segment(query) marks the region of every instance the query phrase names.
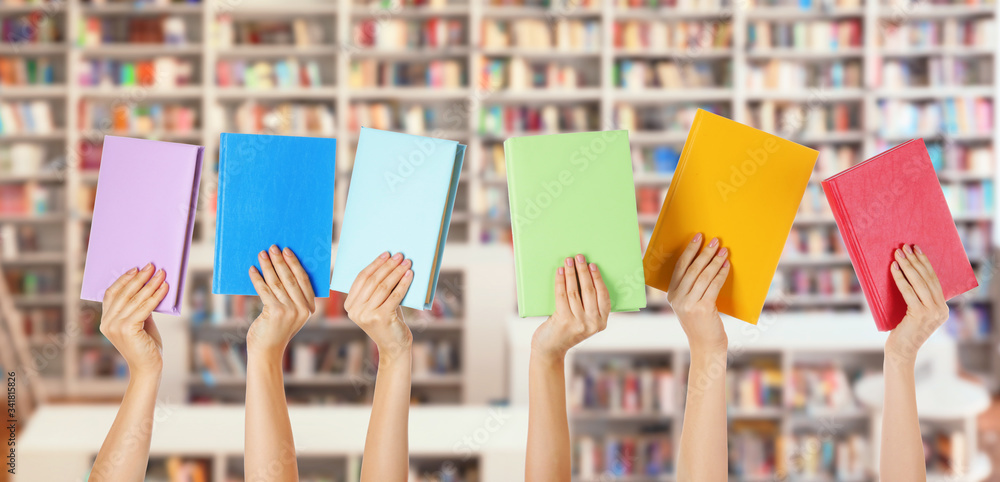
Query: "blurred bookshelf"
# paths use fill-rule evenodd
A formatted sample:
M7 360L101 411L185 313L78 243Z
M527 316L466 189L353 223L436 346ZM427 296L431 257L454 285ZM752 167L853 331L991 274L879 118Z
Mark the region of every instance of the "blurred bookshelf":
M231 2L86 2L25 3L2 0L0 62L0 237L30 341L46 352L43 372L53 397L115 399L124 389L125 366L98 330L100 307L78 301L103 135L127 135L205 145L206 158L186 296L190 329L186 388L191 401L238 402L242 396L240 335L253 311L254 300L210 295L219 132L223 131L336 137L339 141L334 236L339 234L359 125L455 139L470 145L448 240L450 252L477 253L511 243L502 143L509 136L616 128L630 130L643 244L653 227L695 109L703 108L817 148L821 154L774 280L768 311L864 313L866 305L819 183L824 178L911 137L924 137L982 287L955 300L946 330L959 341L964 368L995 387L1000 337L992 276L997 132L996 2L755 1L740 10L727 0L622 0L542 1L460 0ZM364 370L376 354L331 299L288 350L289 397L298 401L364 403L371 397ZM478 353L468 342L469 306L480 301L456 295L416 322L429 327L415 336L427 354L427 374L413 377L415 398L435 404L465 401L468 362ZM471 274L456 266L446 272L461 293ZM649 291L649 311L668 311L665 294ZM677 373L684 372L681 360L651 360ZM510 310L473 323L501 323L514 309ZM654 433L643 447L667 450Z

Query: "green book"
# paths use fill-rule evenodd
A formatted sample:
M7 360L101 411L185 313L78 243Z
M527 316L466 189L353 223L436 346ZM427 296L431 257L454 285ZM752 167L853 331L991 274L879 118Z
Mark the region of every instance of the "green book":
M513 237L518 308L520 317L551 315L555 310L554 281L557 267L565 266L565 259L579 253L598 266L610 293L612 311L635 311L646 306L645 287L630 150L627 130L562 134L509 138L504 144Z

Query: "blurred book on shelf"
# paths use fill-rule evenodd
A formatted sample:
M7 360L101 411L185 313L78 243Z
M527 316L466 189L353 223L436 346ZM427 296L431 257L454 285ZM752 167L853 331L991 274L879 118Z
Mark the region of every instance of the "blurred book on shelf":
M0 184L0 216L7 215L23 216L52 214L61 211L65 201L63 189L51 184L31 181L21 184Z
M796 21L752 21L747 24L747 45L750 50L789 49L812 51L835 51L845 49L862 47L862 28L860 19Z
M78 45L89 47L110 44L155 44L182 45L188 42L187 21L179 16L148 17L125 18L121 17L90 17L83 20Z
M216 17L214 36L216 46L221 49L227 49L236 46L265 45L279 45L299 47L306 47L329 44L332 40L325 27L323 18L296 18L285 20L253 20L235 19L231 14L221 14Z
M729 473L739 478L751 480L772 477L776 474L787 474L787 466L786 459L782 457L778 441L779 437L779 428L777 423L770 421L737 420L731 423L729 429Z
M399 87L462 88L467 85L465 62L457 60L433 60L425 62L395 61L387 61L371 59L353 60L350 67L349 84L350 88Z
M784 450L779 456L787 459L788 475L808 480L865 480L872 475L873 459L870 448L870 444L865 434L858 433L844 434L830 434L822 432L780 436L777 446Z
M694 62L665 60L661 61L633 60L617 60L612 75L614 85L627 90L731 87L731 62L698 61Z
M757 90L786 90L814 88L820 89L861 88L861 60L822 62L806 62L772 59L766 62L756 62L750 64L747 74L747 89L752 91Z
M0 136L18 134L50 134L56 129L51 103L45 100L32 100L30 101L16 101L10 102L0 101Z
M327 103L291 103L287 102L277 103L261 102L248 100L234 105L217 105L212 114L224 132L231 132L251 134L256 133L266 133L276 135L290 135L332 137L335 132L336 121L332 107Z
M434 49L467 46L466 22L457 18L440 17L416 20L392 19L376 19L359 21L353 27L352 42L361 49L386 50L391 51L413 49Z
M276 88L309 87L317 87L331 83L322 79L320 63L315 60L308 60L300 61L293 56L285 60L268 61L260 60L247 62L243 60L219 60L216 65L216 84L220 87L243 87L264 90Z
M993 102L990 98L976 97L949 97L940 100L924 101L915 101L895 99L883 100L879 102L878 117L879 135L883 137L898 137L942 134L951 135L990 135L993 129Z
M708 49L726 49L732 46L732 22L722 22L712 23L697 21L629 20L622 20L614 23L613 46L620 51L641 53L653 49L662 49L680 51L691 48ZM707 37L711 42L704 42Z
M670 133L685 134L689 131L694 119L695 113L700 109L726 117L730 117L731 107L730 102L703 103L695 104L685 102L660 105L618 103L615 107L614 114L615 125L620 128L629 130L633 134L650 131L659 134Z
M668 433L654 433L663 429L657 426L639 429L638 433L632 432L617 433L613 431L599 436L585 435L575 437L573 441L574 464L572 473L581 480L601 480L607 477L614 479L620 478L628 480L645 480L649 478L668 477L674 473L675 448Z
M59 25L61 18L55 15L51 15L44 10L40 9L24 15L13 14L0 19L0 38L3 42L13 44L52 44L63 41L64 32Z
M526 18L513 20L501 19L487 19L483 20L482 45L483 49L504 49L511 48L531 50L553 49L557 51L569 51L596 52L600 50L601 28L599 20L571 20L559 17L553 24L547 20Z
M78 128L83 131L92 130L100 132L124 133L128 135L139 136L155 134L196 134L200 127L195 106L173 103L146 102L134 104L126 103L109 103L100 101L82 100L79 109Z
M616 414L637 414L671 416L677 409L678 386L672 370L664 366L646 365L632 361L631 357L623 357L601 366L577 366L569 384L568 400L570 411L577 414L600 413L612 416Z
M0 57L0 86L54 85L55 81L55 64L52 59L44 57L19 57Z
M160 88L160 89L195 85L199 82L195 74L195 59L170 56L158 56L149 59L135 60L85 58L80 60L77 75L77 84L84 87L98 87L105 88L115 86L126 87L139 86Z
M517 55L506 58L484 58L482 72L478 87L490 92L501 90L509 90L516 91L530 89L573 89L583 87L595 88L599 86L599 79L594 74L595 70L589 69L581 65L562 61L533 61Z
M545 105L541 107L516 105L492 105L483 108L480 113L479 129L481 133L489 133L501 137L509 136L519 133L548 134L564 132L573 132L588 131L597 129L597 111L596 106L579 105Z
M783 374L779 367L766 364L758 366L751 366L739 368L732 368L726 373L727 391L727 405L730 411L742 413L751 413L765 409L774 409L782 407Z

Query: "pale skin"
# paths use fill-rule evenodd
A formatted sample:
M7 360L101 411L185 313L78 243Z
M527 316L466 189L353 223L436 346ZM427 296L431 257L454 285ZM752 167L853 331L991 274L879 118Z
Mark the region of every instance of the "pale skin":
M89 480L97 482L144 481L149 454L156 397L162 374L162 341L151 315L156 306L165 298L169 288L162 270L155 270L151 263L141 270L134 268L123 275L105 292L100 330L123 356L129 367L130 379L121 405L111 428L97 456Z
M264 305L261 315L251 324L247 334L247 370L244 467L247 481L273 481L292 482L298 480L297 462L283 381L282 359L288 343L303 326L315 309L315 296L308 276L293 252L287 247L282 250L273 244L268 251L261 251L258 256L261 268L250 267L249 276Z
M899 481L926 480L924 453L917 412L914 370L917 352L935 330L947 320L949 311L938 279L927 256L915 245L905 245L894 253L895 260L890 267L891 274L907 305L907 312L897 327L890 333L885 346L884 369L884 396L880 464L880 476L882 481L890 482Z
M668 300L689 340L691 360L685 412L681 435L676 479L683 482L694 481L727 481L728 471L727 418L725 396L728 341L716 303L717 297L731 269L728 249L721 246L718 239L714 238L702 249L703 237L700 233L694 236L677 261L668 290Z
M406 482L408 475L408 417L411 383L411 363L412 333L405 323L400 305L413 279L412 262L398 253L392 256L386 251L358 274L343 304L348 315L374 342L378 348L379 360L371 414L365 443L360 482Z
M529 421L525 478L526 482L569 482L571 478L571 452L566 404L565 357L569 349L606 328L611 306L609 292L596 264L587 262L581 253L574 258L565 258L564 266L557 269L554 282L555 298L555 311L535 332L532 339L529 367Z

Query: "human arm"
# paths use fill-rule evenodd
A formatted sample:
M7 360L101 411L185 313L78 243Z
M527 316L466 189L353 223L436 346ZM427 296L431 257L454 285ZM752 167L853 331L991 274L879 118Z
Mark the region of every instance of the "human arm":
M378 347L378 366L371 414L366 438L360 480L364 482L406 482L408 475L408 415L410 399L412 333L405 323L400 305L413 279L410 260L406 260L399 252L392 256L386 251L357 275L345 301L345 309L350 319L360 326Z
M610 310L610 296L597 265L593 263L588 264L584 256L579 254L574 258L566 258L564 267L558 268L555 275L555 312L536 331L533 337L529 366L529 422L525 482L569 482L571 478L571 451L566 404L565 359L567 350L606 328Z
M148 264L141 270L134 268L123 275L105 291L100 330L121 354L129 366L129 381L120 407L110 430L96 458L89 480L95 482L144 481L149 454L156 398L162 374L162 340L150 314L166 296L169 287L162 269L155 272L152 264Z
M248 480L262 480L288 482L298 481L297 462L283 381L282 360L288 343L301 328L315 309L315 297L309 277L290 248L280 249L273 244L268 251L259 252L260 271L251 266L249 273L252 282L264 305L261 313L251 325L247 334L247 370L244 469Z

